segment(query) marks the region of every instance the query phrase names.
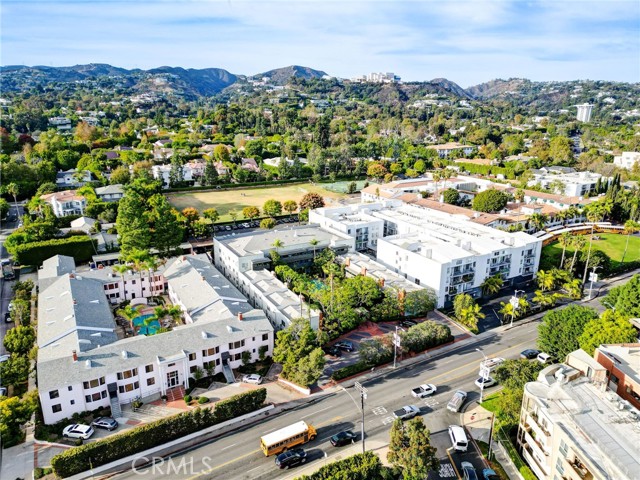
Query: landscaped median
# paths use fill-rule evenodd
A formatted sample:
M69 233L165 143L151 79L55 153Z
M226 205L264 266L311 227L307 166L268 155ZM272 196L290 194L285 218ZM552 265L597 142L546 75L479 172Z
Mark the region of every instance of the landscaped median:
M153 422L101 440L70 449L52 458L51 464L57 477L66 478L85 471L91 468L95 468L181 438L207 428L258 410L264 406L267 392L264 387L246 392L216 403L214 408L197 409Z

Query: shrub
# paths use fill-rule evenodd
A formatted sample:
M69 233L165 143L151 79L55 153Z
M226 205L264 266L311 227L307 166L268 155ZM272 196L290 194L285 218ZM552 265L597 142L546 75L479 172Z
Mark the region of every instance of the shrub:
M208 398L204 396L200 396L198 399L198 404L204 404L209 402L209 400Z
M359 373L372 367L372 365L361 361L359 361L354 364L341 368L335 371L331 376L332 380L337 381Z
M186 404L190 404L192 400L192 399L191 395L185 395L184 398L184 400Z
M68 238L56 239L20 244L15 247L14 259L23 265L41 265L43 261L51 257L59 254L73 257L77 263L83 263L90 260L95 251L94 241L90 237L84 236L72 236Z
M314 473L310 475L303 475L295 480L365 480L382 478L383 470L387 469L382 464L379 457L375 453L368 451L368 452L357 454L324 466Z
M215 405L215 409L197 409L152 422L115 435L68 450L53 457L50 462L57 477L65 478L82 472L88 469L90 464L95 468L124 457L138 453L161 444L169 442L225 421L254 411L262 407L266 398L266 389L262 388L236 395Z
M449 327L432 321L425 321L409 328L406 332L401 333L401 342L403 349L413 352L421 352L429 348L447 343L453 339Z

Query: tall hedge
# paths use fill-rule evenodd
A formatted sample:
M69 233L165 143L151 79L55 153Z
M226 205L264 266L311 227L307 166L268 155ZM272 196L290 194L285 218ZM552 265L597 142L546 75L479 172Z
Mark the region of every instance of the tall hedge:
M53 239L42 241L26 243L15 247L14 260L18 261L21 265L28 265L39 266L47 259L55 255L64 255L74 257L77 263L85 262L91 259L96 252L94 242L90 237L82 235L59 239Z
M51 461L51 465L57 477L64 478L80 473L89 469L91 464L94 468L127 456L132 455L177 439L214 425L251 412L259 409L263 406L266 399L266 388L261 388L231 397L216 404L214 409L197 409L152 422L115 435L68 450L53 457Z
M304 475L294 480L374 480L383 478L383 470L387 468L383 466L379 457L373 452L368 451L325 465L311 475Z

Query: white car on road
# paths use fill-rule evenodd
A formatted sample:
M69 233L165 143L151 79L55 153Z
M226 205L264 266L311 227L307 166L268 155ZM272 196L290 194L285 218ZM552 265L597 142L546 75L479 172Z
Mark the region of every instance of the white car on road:
M262 383L263 379L260 375L256 374L252 374L248 375L244 375L241 380L245 383L257 384L258 385Z

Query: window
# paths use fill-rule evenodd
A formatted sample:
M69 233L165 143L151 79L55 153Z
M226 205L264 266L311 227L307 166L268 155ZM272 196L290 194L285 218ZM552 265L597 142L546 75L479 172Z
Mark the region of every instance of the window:
M153 378L148 378L147 381L147 386L150 386L155 385L155 378L151 377Z
M214 347L216 348L205 349L207 350L202 350L202 356L204 357L208 356L212 356L219 353L219 347Z
M75 400L70 400L70 404L73 405L75 404Z
M562 464L562 458L558 458L556 465L556 470L562 475L564 472L564 468Z
M239 348L244 347L245 343L244 338L243 340L230 343L229 344L229 348L230 350Z
M98 392L91 395L86 395L85 398L86 402L89 403L98 401L102 398L106 398L106 391L102 391L104 392Z
M139 382L135 382L131 384L121 385L119 387L119 393L127 393L139 388Z
M194 366L190 366L190 373L193 374L195 373L198 368L198 366L196 365L192 365Z
M191 361L195 361L196 359L196 353L190 353L188 356L188 360Z
M61 412L62 408L61 409L61 404L57 404L52 406L52 412L55 413Z
M72 391L73 387L72 386L68 386L68 391Z
M262 336L262 340L265 341L267 341L269 337L269 335L267 334L263 334Z
M136 368L122 372L119 372L117 375L118 380L121 380L130 378L137 375L138 373Z
M59 392L58 390L54 390L49 392L50 399L54 399L59 397Z
M150 373L154 371L154 367L153 364L148 364L150 365L145 366L145 371L146 373Z
M565 458L566 457L568 450L568 446L562 439L560 445L559 450Z
M104 385L105 381L105 377L101 377L101 378L83 382L83 386L85 389L94 388L100 385Z

